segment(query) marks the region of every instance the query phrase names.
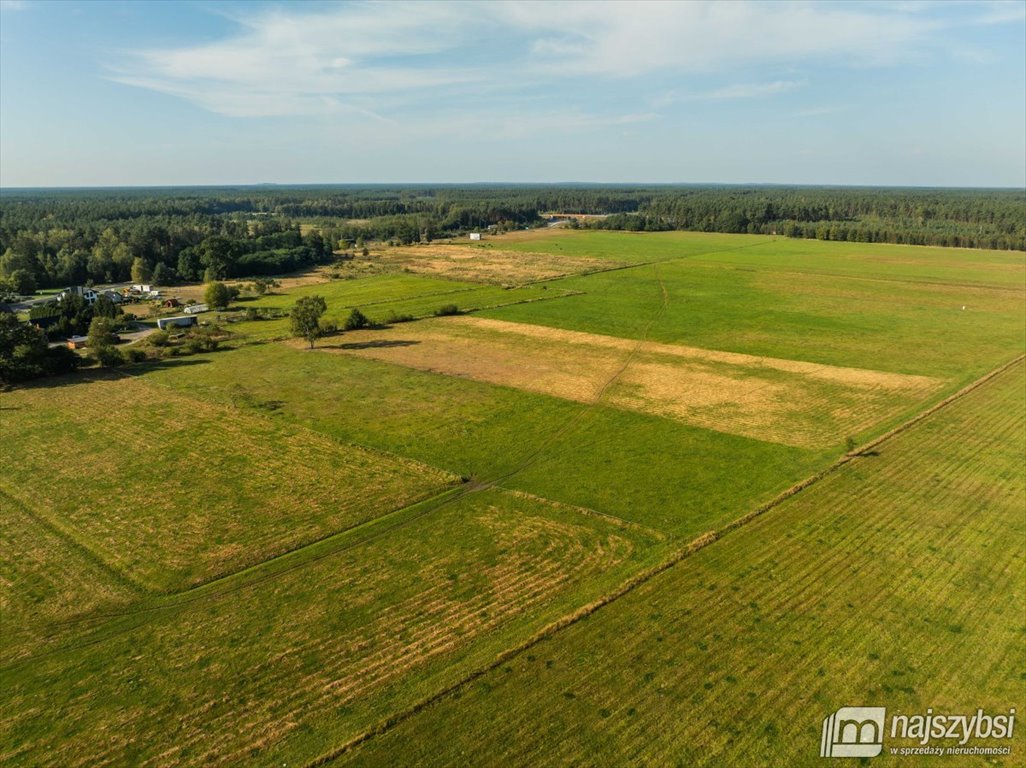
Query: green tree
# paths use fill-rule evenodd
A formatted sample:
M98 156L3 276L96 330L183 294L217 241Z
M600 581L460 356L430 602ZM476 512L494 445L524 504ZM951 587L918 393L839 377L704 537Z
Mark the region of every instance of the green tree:
M122 308L106 295L100 295L93 304L92 311L94 317L100 316L112 319L119 317L123 314Z
M16 269L10 275L10 280L16 292L23 295L29 295L33 293L37 290L37 282L35 277L32 272L24 269Z
M326 311L326 303L322 296L316 296L301 297L291 310L291 325L293 334L308 341L312 350L316 340L321 334L320 319Z
M135 283L146 283L152 278L152 271L149 264L142 257L135 257L132 263L131 270L131 280Z
M113 320L107 317L97 316L90 322L87 345L93 357L103 366L108 367L115 366L123 362L122 356L116 345L115 325Z
M223 282L217 281L212 281L206 286L204 294L205 302L214 309L225 309L230 303L233 297L230 289Z
M0 381L7 383L25 380L48 375L55 375L72 371L77 367L80 361L79 356L64 346L49 348L45 334L33 325L18 320L16 316L10 313L0 313Z
M167 267L164 263L158 262L154 268L150 280L153 285L166 285L170 283L174 280L174 276L172 270Z

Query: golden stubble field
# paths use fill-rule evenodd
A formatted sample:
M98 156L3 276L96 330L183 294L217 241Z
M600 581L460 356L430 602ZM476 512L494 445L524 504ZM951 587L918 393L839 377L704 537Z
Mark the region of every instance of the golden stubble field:
M600 399L612 406L661 416L696 426L799 447L818 448L834 446L880 422L893 417L937 391L943 383L934 378L778 359L643 341L477 317L456 317L426 321L408 326L346 335L321 346L324 351L355 355L588 403Z

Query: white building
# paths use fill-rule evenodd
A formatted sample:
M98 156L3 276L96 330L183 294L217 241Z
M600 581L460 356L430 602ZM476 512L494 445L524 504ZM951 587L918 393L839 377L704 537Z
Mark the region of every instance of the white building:
M481 239L481 233L474 232L469 234L469 239L473 241L480 241Z

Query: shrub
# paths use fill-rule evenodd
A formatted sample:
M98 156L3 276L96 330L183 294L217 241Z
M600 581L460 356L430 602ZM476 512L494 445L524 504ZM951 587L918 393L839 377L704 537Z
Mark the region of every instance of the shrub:
M97 362L104 367L115 367L124 363L124 357L119 349L113 346L101 346L92 350L92 353Z
M438 308L434 313L435 316L453 316L463 314L456 304L447 304Z
M410 314L398 314L392 309L386 319L386 324L397 324L415 321L415 317Z
M367 328L371 324L369 320L358 308L354 308L349 315L345 322L344 327L345 332Z
M123 351L128 362L133 363L139 363L147 360L148 356L144 350L137 348L130 348Z

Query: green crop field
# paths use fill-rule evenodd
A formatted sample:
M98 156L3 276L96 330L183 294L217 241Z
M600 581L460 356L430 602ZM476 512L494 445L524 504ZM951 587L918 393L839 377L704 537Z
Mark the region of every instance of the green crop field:
M579 624L545 640L334 764L379 765L400 754L409 765L452 765L477 754L503 765L624 764L667 765L723 765L737 761L768 766L819 765L820 721L842 705L880 703L904 712L987 710L1003 713L1026 708L1026 625L1022 609L1026 596L1026 528L1022 461L1026 448L1026 366L1020 364L826 478L813 488L709 546ZM988 759L961 757L931 760L931 765L991 765ZM1026 752L1021 736L1001 765L1020 765Z
M285 318L230 321L227 349L130 365L115 373L93 369L4 390L0 410L0 612L0 760L6 765L307 765L323 759L370 765L547 764L812 764L825 716L848 704L963 711L1023 707L1026 584L1023 365L1016 364L960 397L954 393L1021 356L1026 348L1026 264L1021 253L789 240L772 236L550 230L458 243L373 250L351 280L310 274L236 307L287 313L301 296L323 296L333 325L358 308L380 327L327 334L310 350ZM1025 753L1021 740L999 765L1017 765ZM462 314L435 317L449 303Z

